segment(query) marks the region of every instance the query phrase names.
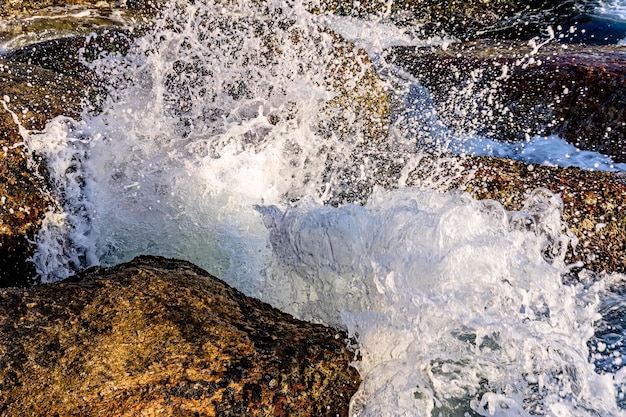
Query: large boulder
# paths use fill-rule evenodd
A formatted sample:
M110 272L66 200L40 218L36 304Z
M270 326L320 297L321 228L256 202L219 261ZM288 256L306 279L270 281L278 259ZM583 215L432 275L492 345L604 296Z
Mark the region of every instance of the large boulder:
M24 146L20 129L42 129L47 121L58 115L78 116L85 89L82 83L56 73L38 67L0 61L0 120L0 212L0 286L24 286L32 283L36 272L33 264L28 261L34 250L33 240L40 226L45 212L56 204L56 200L50 193L46 178L46 169L30 158Z
M131 416L146 415L245 416L260 415L283 416L348 416L348 403L360 383L358 373L349 365L354 355L346 349L346 334L334 329L297 320L257 300L249 298L190 263L154 257L142 257L117 267L92 269L61 283L39 286L29 290L7 289L0 291L0 409L3 415L53 416Z
M581 149L597 151L610 156L617 162L626 162L626 147L624 141L626 130L626 57L621 47L607 46L569 45L550 43L546 45L482 41L453 45L447 49L399 47L389 51L389 60L407 69L430 91L439 108L439 116L445 123L458 131L478 133L504 141L519 141L536 134L546 135L557 134Z

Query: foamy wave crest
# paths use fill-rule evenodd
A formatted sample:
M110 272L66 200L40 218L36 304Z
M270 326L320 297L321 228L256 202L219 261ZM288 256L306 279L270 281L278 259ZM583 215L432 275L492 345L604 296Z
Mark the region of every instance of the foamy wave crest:
M449 195L406 189L393 192L376 192L365 207L350 205L338 209L310 204L281 211L276 208L259 208L270 231L270 240L279 270L273 274L294 279L289 298L271 301L299 316L347 327L356 340L359 360L355 364L364 381L352 401L351 416L445 416L618 415L612 377L595 374L586 343L593 333L592 322L598 318L598 289L562 284L562 257L568 238L560 219L560 198L540 189L529 197L525 212L508 213L494 201L476 201L465 195Z

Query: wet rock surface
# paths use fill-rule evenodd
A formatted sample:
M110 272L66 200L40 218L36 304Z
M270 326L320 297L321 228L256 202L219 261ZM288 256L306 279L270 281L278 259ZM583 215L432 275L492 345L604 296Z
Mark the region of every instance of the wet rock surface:
M52 11L56 8L61 8L68 9L72 7L85 9L92 8L105 10L116 9L135 9L145 11L152 11L156 5L163 1L157 0L152 1L148 0L0 0L0 18L5 19L12 19L18 17L29 16L37 14L42 11Z
M83 84L59 74L38 67L0 61L0 92L2 92L0 107L0 212L0 286L24 286L32 283L36 272L33 264L28 261L34 250L33 240L47 209L57 203L56 199L50 195L46 177L46 168L30 158L23 144L23 139L20 133L20 123L23 129L42 129L47 121L58 115L78 116L85 90Z
M140 30L131 32L118 29L111 29L92 34L88 37L82 36L55 39L35 44L6 53L2 58L7 62L17 62L46 69L70 77L90 86L101 86L105 81L85 64L108 54L117 53L123 54L127 53L133 38L140 35Z
M467 40L479 38L497 38L501 39L530 38L537 35L548 25L568 27L570 22L575 22L592 6L586 2L567 0L557 1L535 0L468 0L464 1L452 0L435 1L431 0L395 0L391 2L368 0L357 2L322 0L315 9L341 14L362 16L374 14L389 15L400 24L410 25L418 22L425 35L440 34L452 35L460 39Z
M356 370L348 365L354 356L346 348L345 334L323 326L299 321L259 301L247 297L192 264L155 257L140 257L129 263L106 269L93 269L60 283L39 286L29 290L6 289L0 291L0 323L2 335L0 342L0 414L42 416L164 415L231 416L256 415L287 416L347 416L347 406L360 381Z
M615 162L626 162L626 147L624 141L626 130L626 55L623 47L607 46L549 44L545 45L483 41L454 45L447 50L399 47L389 51L389 60L409 70L430 92L438 107L438 115L443 122L458 131L482 134L498 140L515 142L536 134L546 135L557 134L580 149L596 151L611 156Z

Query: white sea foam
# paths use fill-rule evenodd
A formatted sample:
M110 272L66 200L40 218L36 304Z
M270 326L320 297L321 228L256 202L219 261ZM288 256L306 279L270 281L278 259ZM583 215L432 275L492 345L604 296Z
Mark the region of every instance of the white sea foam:
M369 169L369 160L389 158L389 153L361 153L366 127L346 109L343 117L353 121L349 138L324 130L326 102L334 96L325 79L333 40L304 9L271 6L260 10L240 1L239 8L225 10L215 2L169 2L154 33L138 40L126 57L114 56L93 63L96 70L110 78L112 87L100 113L84 112L81 122L59 116L40 133L25 134L29 150L45 157L64 211L48 213L38 239L37 266L45 280L54 280L90 265L117 263L145 253L189 259L246 292L300 317L346 328L354 338L360 359L356 363L364 382L352 402L351 414L361 416L599 416L620 416L612 373L596 374L587 345L601 305L602 285L563 285L563 253L571 237L561 219L561 200L544 189L533 193L521 212L508 212L497 202L472 200L469 196L406 187L391 191L377 188L364 204L326 205L333 196L380 173ZM395 147L418 141L431 146L450 140L450 130L440 129L435 115L414 106L396 114L390 139ZM415 85L396 77L388 82L409 97ZM409 159L418 165L421 157L414 149Z
M626 2L623 0L600 0L596 12L599 14L607 16L611 18L616 19L622 21L626 21Z
M562 252L567 236L560 221L560 198L540 189L530 197L522 213L508 213L494 201L476 201L465 195L449 195L406 189L393 192L377 191L365 207L348 205L339 209L311 204L286 209L262 208L279 270L273 273L285 279L296 274L300 283L289 299L282 301L282 307L300 316L338 324L344 322L356 340L360 359L356 364L364 382L352 401L351 416L442 416L619 415L611 375L598 376L588 361L587 339L593 334L592 322L598 318L598 288L562 285Z
M577 167L588 170L615 171L626 171L626 163L616 163L609 157L594 151L581 150L556 135L544 136L533 136L526 141L514 143L501 142L483 137L473 135L461 139L452 145L453 149L458 152L484 156L494 156L519 160L529 163L535 163L544 165L566 167Z

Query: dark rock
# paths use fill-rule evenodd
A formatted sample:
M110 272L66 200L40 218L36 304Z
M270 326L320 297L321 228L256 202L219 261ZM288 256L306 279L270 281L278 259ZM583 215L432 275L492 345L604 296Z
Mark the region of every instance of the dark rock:
M626 175L607 172L588 171L575 168L560 168L529 164L501 158L473 157L466 159L464 163L465 169L451 188L463 190L480 199L492 199L502 203L507 210L520 210L526 198L537 188L545 188L561 196L563 203L563 219L580 242L575 247L569 249L566 255L566 263L583 262L585 268L593 271L626 273ZM417 171L413 175L421 175Z
M482 41L455 45L446 50L399 47L389 51L389 60L409 70L431 93L439 108L439 117L444 123L458 131L481 134L503 141L519 141L536 134L546 135L557 134L581 149L597 151L610 156L617 162L626 162L626 147L624 141L626 130L626 55L621 47L548 44L537 49L526 44Z
M0 205L0 287L32 285L35 274L35 268L28 260L32 255L34 248L31 242L37 233L46 210L55 204L55 199L50 196L45 176L45 168L35 166L28 156L22 143L23 139L14 118L16 117L24 129L42 129L47 121L60 114L78 117L85 89L81 83L47 70L18 63L8 63L0 61L0 89L2 93L0 107L0 193Z
M330 0L322 0L318 7L319 11L349 15L384 14L391 13L393 18L406 24L421 26L428 33L438 32L456 36L465 40L488 37L501 39L530 38L537 35L549 25L558 25L567 26L569 22L573 22L592 5L571 0L552 1L544 0L445 0L441 1L431 0L395 0L391 2L376 0L366 0L358 2Z
M257 300L249 298L190 263L154 257L141 257L117 267L92 269L61 283L39 286L29 290L0 290L0 324L3 336L0 340L0 414L40 416L170 415L223 416L261 415L284 416L348 416L348 402L360 383L358 372L348 364L354 357L346 348L346 335L334 329L297 320Z
M82 36L55 39L35 44L9 52L2 58L8 62L19 62L25 64L38 66L78 80L87 85L93 86L102 84L103 80L84 64L112 53L126 54L133 39L143 32L139 30L130 32L119 29L108 29L94 34L88 37Z

